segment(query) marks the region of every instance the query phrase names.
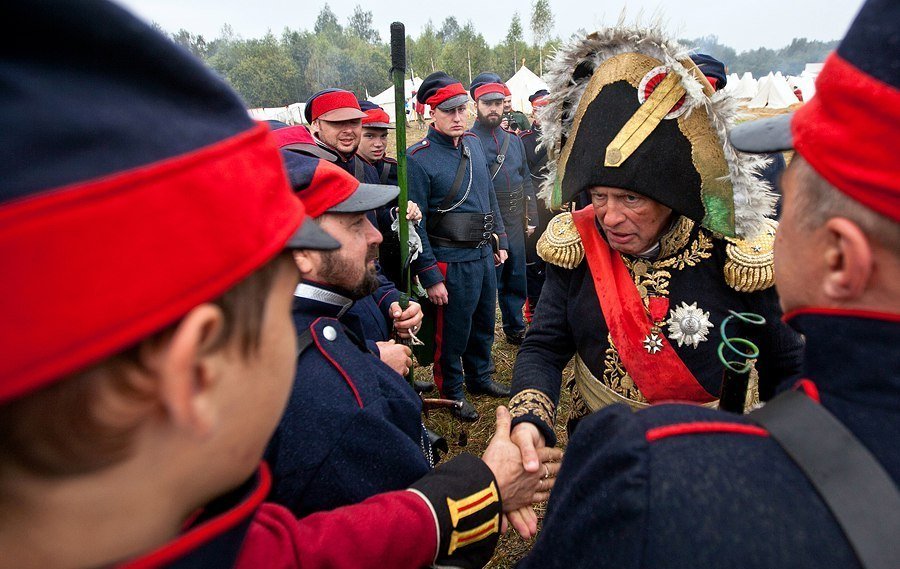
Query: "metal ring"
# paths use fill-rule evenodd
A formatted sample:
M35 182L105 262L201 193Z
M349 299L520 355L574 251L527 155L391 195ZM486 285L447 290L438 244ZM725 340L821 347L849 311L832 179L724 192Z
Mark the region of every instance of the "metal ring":
M550 478L550 471L548 466L545 462L543 465L545 469L545 476L542 478L546 479Z
M543 492L543 486L544 480L543 478L539 480L538 490L539 492Z

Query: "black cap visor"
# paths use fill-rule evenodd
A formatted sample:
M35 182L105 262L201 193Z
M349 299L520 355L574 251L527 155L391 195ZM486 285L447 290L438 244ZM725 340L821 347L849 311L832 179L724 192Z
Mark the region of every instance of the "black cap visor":
M340 249L340 243L323 230L309 217L305 217L300 227L288 241L285 246L286 249L304 249L326 251Z
M732 129L729 136L730 141L736 150L748 153L768 153L793 149L793 141L790 123L794 113L790 113L769 118L743 123Z
M370 211L396 200L399 194L399 187L395 186L363 183L359 185L356 191L343 201L327 210L330 213L357 213Z

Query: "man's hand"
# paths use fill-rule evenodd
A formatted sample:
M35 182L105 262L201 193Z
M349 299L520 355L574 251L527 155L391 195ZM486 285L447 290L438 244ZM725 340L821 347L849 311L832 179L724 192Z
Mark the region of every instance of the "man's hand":
M508 251L504 249L500 249L498 252L494 254L495 266L498 266L502 264L507 260L508 256Z
M418 205L414 202L410 200L408 202L406 219L410 221L419 222L422 218L422 214L420 209Z
M393 340L385 342L377 342L380 354L380 359L400 375L406 377L412 364L411 353L411 349L407 346L402 344L398 344Z
M393 325L401 338L410 338L410 330L414 333L418 332L423 319L423 315L421 307L418 302L410 301L407 309L402 311L398 302L392 303L390 307L390 314L394 320Z
M426 292L430 302L439 306L448 304L449 300L449 296L445 283L441 282L426 288Z
M562 457L562 451L545 447L536 452L540 464L534 472L527 472L523 466L521 454L518 447L510 438L511 416L507 408L501 405L496 412L496 430L482 458L494 474L502 498L504 512L514 512L530 506L534 501L535 497L548 492L552 488L558 468L558 462ZM516 519L510 519L517 531L522 532L516 525ZM541 466L540 462L547 463L546 467Z
M528 225L526 228L526 235L527 237L531 237L534 233L536 229L536 226Z
M521 422L512 430L511 439L518 447L521 453L522 461L526 472L533 473L537 472L540 468L540 459L538 455L538 450L546 446L544 438L537 427L533 423Z

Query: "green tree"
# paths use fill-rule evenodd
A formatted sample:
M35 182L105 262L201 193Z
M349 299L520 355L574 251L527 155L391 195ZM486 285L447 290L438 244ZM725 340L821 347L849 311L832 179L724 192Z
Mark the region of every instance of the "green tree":
M460 32L460 27L455 17L453 16L448 16L442 24L440 29L437 33L438 37L442 43L446 43L456 39Z
M374 28L373 21L373 13L370 11L363 11L360 5L356 5L353 13L348 20L347 31L352 35L366 42L377 43L381 42L380 33Z
M414 73L424 76L437 70L437 65L440 60L443 47L442 43L430 19L425 26L417 39L408 39L408 63Z
M317 35L322 34L330 36L339 36L344 32L338 21L337 17L331 9L329 5L326 3L321 10L317 17L314 27L314 31Z
M206 42L202 35L194 35L182 28L176 33L172 35L172 40L185 48L198 58L205 58L207 55L208 47Z
M465 82L467 77L470 85L473 76L480 72L488 70L492 62L491 52L482 34L475 31L473 24L470 20L456 35L455 39L445 44L441 54L439 67L455 78Z
M531 26L531 30L533 35L534 45L539 53L539 75L543 75L543 54L553 28L555 18L550 8L549 0L534 0L532 5Z
M524 41L523 30L519 13L515 12L510 22L510 25L503 43L497 46L495 52L498 56L495 66L498 71L508 71L510 75L514 74L518 69L521 64L521 59L524 58L527 50L527 45Z
M294 102L293 88L298 83L298 72L285 48L270 32L263 39L241 40L227 39L221 43L217 52L209 61L210 65L226 79L244 99L248 106L253 107L283 106Z

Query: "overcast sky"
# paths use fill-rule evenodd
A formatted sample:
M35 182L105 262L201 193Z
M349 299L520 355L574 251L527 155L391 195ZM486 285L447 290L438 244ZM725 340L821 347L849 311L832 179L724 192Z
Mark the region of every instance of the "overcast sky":
M641 12L647 17L660 11L664 15L668 30L678 38L693 38L713 34L739 52L760 47L781 48L797 37L824 40L840 39L862 4L862 0L634 0L593 1L549 0L555 16L555 34L564 39L581 28L596 28L615 23L622 9L626 8L630 21ZM325 2L302 0L117 0L145 19L157 22L169 33L182 28L211 40L219 36L223 24L230 24L236 33L245 38L262 37L269 29L278 36L285 27L293 29L312 29L315 19ZM419 0L382 0L363 2L359 0L329 0L329 4L341 23L345 23L357 4L373 12L374 22L384 41L389 40L389 24L394 21L403 21L408 35L416 37L429 19L438 27L445 17L453 14L462 25L469 19L492 47L505 38L512 12L519 11L527 42L531 42L530 23L531 1L517 0L430 2Z

